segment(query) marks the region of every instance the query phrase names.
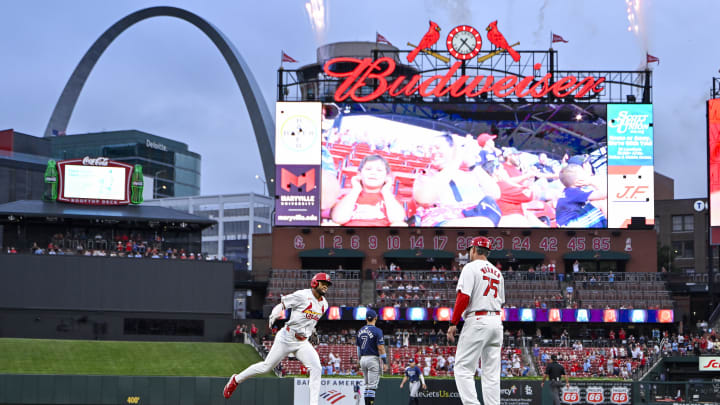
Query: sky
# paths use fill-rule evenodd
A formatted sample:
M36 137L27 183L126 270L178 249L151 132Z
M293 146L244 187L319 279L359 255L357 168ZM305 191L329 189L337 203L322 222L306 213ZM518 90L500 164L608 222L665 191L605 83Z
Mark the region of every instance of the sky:
M714 0L678 1L641 1L635 17L639 29L630 31L626 0L465 0L408 0L380 1L306 0L122 1L0 1L0 55L0 127L42 137L54 107L70 75L88 48L107 28L130 13L150 6L177 6L201 16L225 34L247 62L273 115L281 50L298 60L299 64L284 64L287 69L315 62L318 45L342 41L374 41L377 31L396 45L419 41L431 18L447 31L460 23L477 27L484 36L483 52L489 47L483 28L494 19L505 36L521 42L520 50L548 49L551 30L570 42L557 44L560 70L635 70L644 66L646 52L660 58L660 64L652 64L656 171L675 179L675 198L698 198L707 196L706 109L713 78L720 76L720 48L714 33L720 2ZM231 73L219 52L201 31L185 21L169 17L156 17L136 24L120 35L99 59L81 93L67 129L67 134L129 129L135 129L183 142L202 156L201 195L230 194L248 192L264 193L262 165L245 104ZM305 6L312 1L315 10L323 10L323 26L312 25Z

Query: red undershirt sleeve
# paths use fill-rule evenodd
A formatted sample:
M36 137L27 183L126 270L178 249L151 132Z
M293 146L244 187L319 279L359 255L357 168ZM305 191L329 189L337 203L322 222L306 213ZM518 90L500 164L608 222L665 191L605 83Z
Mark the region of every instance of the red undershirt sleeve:
M468 305L470 300L470 296L465 294L460 291L458 291L451 321L451 324L456 325L458 324L460 320L462 315L466 309Z

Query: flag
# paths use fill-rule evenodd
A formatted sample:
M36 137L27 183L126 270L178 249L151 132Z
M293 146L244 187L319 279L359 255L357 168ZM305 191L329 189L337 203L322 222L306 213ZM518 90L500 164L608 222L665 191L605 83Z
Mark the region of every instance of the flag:
M569 42L562 37L562 36L552 33L552 43L560 42L567 43Z
M659 58L649 54L650 53L646 53L646 60L648 64L651 63L656 62L659 64L660 59Z
M53 129L52 131L52 135L57 136L64 136L66 135L66 131L64 130L59 130Z
M284 62L297 63L298 61L288 55L283 51L282 52L282 57L281 62Z
M376 43L385 43L391 46L393 46L391 42L384 37L384 36L377 32L376 33Z

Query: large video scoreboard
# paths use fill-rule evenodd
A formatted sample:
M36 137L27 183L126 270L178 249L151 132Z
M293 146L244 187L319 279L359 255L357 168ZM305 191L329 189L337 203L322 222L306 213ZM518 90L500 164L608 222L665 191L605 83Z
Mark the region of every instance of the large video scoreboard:
M643 218L648 225L654 221L653 148L653 117L651 104L559 103L434 103L278 102L276 106L276 226L422 227L579 228L628 228L633 218Z

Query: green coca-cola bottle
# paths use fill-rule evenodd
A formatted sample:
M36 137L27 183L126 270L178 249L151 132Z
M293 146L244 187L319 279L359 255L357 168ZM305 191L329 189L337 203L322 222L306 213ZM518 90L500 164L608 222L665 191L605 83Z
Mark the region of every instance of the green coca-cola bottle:
M138 164L134 168L131 181L131 197L130 201L134 204L141 204L143 201L143 193L144 183L142 170L142 166Z
M58 175L56 162L53 160L49 160L46 169L44 177L43 200L51 201L55 201L58 196Z

